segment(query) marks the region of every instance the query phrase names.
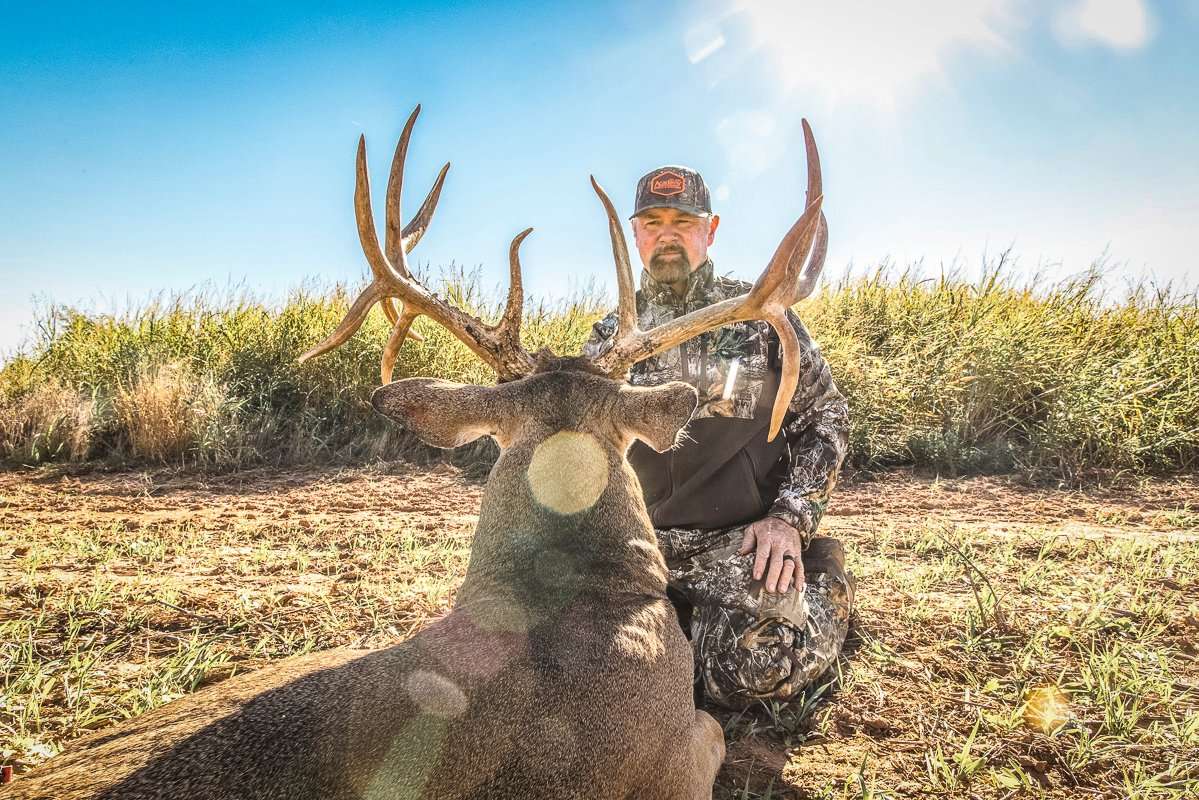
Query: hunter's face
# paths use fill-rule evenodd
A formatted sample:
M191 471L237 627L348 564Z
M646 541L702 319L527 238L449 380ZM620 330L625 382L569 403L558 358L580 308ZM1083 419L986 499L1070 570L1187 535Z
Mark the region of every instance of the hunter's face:
M632 220L635 242L643 264L653 279L659 283L672 284L684 283L691 273L706 261L708 247L712 244L719 221L719 216L698 216L670 208L646 210Z

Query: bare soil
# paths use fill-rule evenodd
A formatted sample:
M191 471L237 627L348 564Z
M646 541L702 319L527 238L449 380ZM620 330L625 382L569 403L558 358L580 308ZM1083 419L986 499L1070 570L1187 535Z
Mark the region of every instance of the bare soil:
M1054 796L1127 796L1126 787L1161 784L1164 797L1199 785L1199 727L1176 719L1199 708L1199 590L1199 479L1177 478L1088 491L1038 489L1001 476L943 479L895 473L839 486L821 530L845 541L858 582L858 606L839 676L803 709L760 709L742 715L716 711L731 743L716 795L725 797L1010 796L1031 792ZM0 473L0 625L46 644L38 657L5 661L9 708L0 703L0 758L24 770L78 735L141 709L130 699L191 637L213 633L220 657L183 692L304 648L384 644L404 637L450 606L465 564L483 488L450 465L398 465L360 469L255 470L220 476L143 472L73 474L50 471ZM96 699L85 715L64 692L48 692L35 719L17 690L23 675L50 674L75 649L102 645L115 668L96 673ZM1027 689L1042 684L1061 685L1071 699L1071 721L1063 730L1041 731L1025 723ZM81 644L66 634L75 598L106 591L84 623L95 639ZM1141 713L1114 704L1122 690L1098 687L1107 663ZM125 627L108 622L124 613Z

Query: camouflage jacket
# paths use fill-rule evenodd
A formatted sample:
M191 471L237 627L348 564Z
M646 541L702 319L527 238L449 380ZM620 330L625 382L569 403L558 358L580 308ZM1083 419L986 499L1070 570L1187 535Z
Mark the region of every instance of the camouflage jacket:
M835 386L828 365L798 317L788 313L801 344L801 369L798 385L782 429L788 445L790 464L770 513L795 527L807 543L816 531L847 450L848 412L846 401ZM629 380L635 385L653 386L672 380L683 380L698 389L699 402L694 418L717 416L752 418L768 370L779 368L770 363L769 350L778 337L767 322L740 322L704 333L672 349L633 366ZM728 277L716 276L710 259L692 273L686 294L681 299L667 286L656 282L643 270L640 289L637 293L637 309L640 328L648 329L691 311L750 291L751 284ZM595 357L610 348L617 329L617 316L613 312L595 324L583 354Z

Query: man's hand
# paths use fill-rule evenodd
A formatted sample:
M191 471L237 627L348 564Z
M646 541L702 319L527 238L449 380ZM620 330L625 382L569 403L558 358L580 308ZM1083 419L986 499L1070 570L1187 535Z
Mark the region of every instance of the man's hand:
M761 579L765 572L764 588L768 592L783 593L791 586L793 578L797 589L803 589L805 577L801 560L802 538L798 531L790 525L775 517L766 517L747 526L738 554L746 554L756 551L752 574L755 580Z

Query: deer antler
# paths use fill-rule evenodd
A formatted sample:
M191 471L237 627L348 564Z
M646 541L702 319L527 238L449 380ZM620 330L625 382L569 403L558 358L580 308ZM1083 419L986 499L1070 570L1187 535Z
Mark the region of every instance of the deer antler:
M409 268L407 254L421 238L435 209L449 164L445 165L418 213L406 227L400 228L400 211L404 166L410 135L420 108L418 104L408 119L396 148L386 194L386 253L380 247L372 215L364 136L359 139L356 167L355 213L360 241L374 277L354 302L343 320L329 337L300 357L301 362L334 349L349 339L361 326L374 303L381 301L393 329L382 355L381 376L383 383L390 382L397 355L417 316L423 314L451 332L496 371L500 381L517 379L533 372L533 359L519 344L523 297L518 250L520 244L533 229L528 229L515 236L510 249L511 285L505 309L498 325L489 325L440 299L415 280ZM402 301L402 309L398 310L390 304L393 298Z
M400 261L399 247L406 253L411 252L423 236L435 210L450 164L446 163L442 168L434 184L417 213L407 225L400 228L401 215L398 201L403 179L403 165L406 158L408 138L420 109L419 104L409 117L395 152L389 177L387 192L385 231L385 252L388 261L394 265ZM398 322L399 314L394 298L386 297L381 304L388 321L394 326ZM408 335L415 341L423 341L423 337L411 330Z
M619 296L617 335L611 349L593 359L597 368L612 377L622 378L632 365L667 350L704 332L738 321L765 320L774 328L780 339L783 364L782 375L772 412L768 437L771 441L777 434L798 382L800 350L799 340L786 315L788 308L811 293L822 269L827 251L827 222L821 210L823 200L819 156L809 124L803 121L808 170L807 204L803 213L783 238L766 268L748 294L698 309L647 331L638 329L633 278L626 240L612 202L593 177L592 184L607 213L616 267Z

